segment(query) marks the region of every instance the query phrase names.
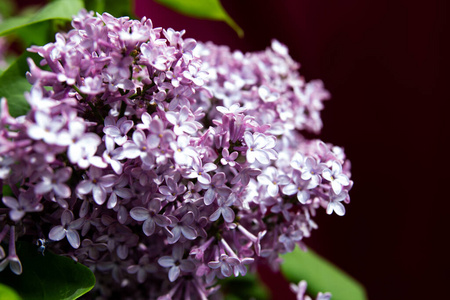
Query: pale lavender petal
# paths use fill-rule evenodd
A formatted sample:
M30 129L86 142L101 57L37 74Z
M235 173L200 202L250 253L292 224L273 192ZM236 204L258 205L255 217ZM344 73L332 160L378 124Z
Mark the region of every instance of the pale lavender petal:
M298 192L298 188L297 186L293 184L290 184L283 187L282 192L286 195L292 195Z
M53 189L54 191L59 197L64 198L69 198L71 194L71 190L70 189L67 185L61 183L53 186Z
M14 210L14 209L9 212L9 214L10 218L14 221L18 221L23 218L24 214L25 216L25 211L21 210Z
M120 155L126 158L132 159L136 158L140 156L141 152L138 146L131 142L128 142L124 144L123 149Z
M93 196L94 200L98 205L102 205L106 200L106 198L107 194L105 189L101 186L96 185L96 186L93 187Z
M36 194L38 194L42 195L51 191L52 190L52 186L50 182L44 181L38 183L34 186L34 190Z
M194 213L190 211L191 212L186 213L183 217L180 222L184 224L188 224L186 225L192 224L195 218L194 215Z
M221 267L221 271L222 275L226 277L230 277L232 273L232 270L228 263L222 263Z
M146 140L146 136L144 132L140 130L137 130L133 133L132 138L135 144L139 146L144 144L145 140Z
M161 139L156 135L149 135L151 136L147 137L147 147L150 149L154 149L158 147Z
M80 238L78 233L76 230L68 229L66 235L68 240L72 247L76 249L79 248L80 244Z
M19 203L18 202L15 198L8 196L3 196L2 202L8 207L12 209L17 209L19 207Z
M174 261L173 257L169 256L163 256L158 259L158 264L162 266L163 267L171 267L175 265L175 261Z
M56 241L60 241L61 240L66 236L66 232L63 226L62 226L59 225L52 228L49 233L49 239Z
M143 221L147 220L150 216L149 211L146 209L142 207L135 207L131 209L130 214L130 215L134 220L139 221Z
M169 275L169 280L172 282L174 282L178 277L180 273L180 268L178 266L174 266L169 270L168 277Z
M222 215L226 222L230 223L234 221L235 217L235 213L234 212L231 208L227 207L222 209Z
M336 214L340 216L344 216L346 211L344 205L342 203L338 202L334 204L334 210Z
M327 180L331 182L335 179L332 177L332 173L331 170L327 169L324 169L322 172L322 177Z
M207 185L211 183L211 176L207 173L203 173L199 176L198 177L198 181L203 184Z
M112 193L109 198L107 204L107 208L110 209L114 208L117 204L117 197L116 193Z
M305 191L300 191L297 193L297 197L300 203L305 204L309 200L310 196L309 192Z
M114 174L109 174L100 178L99 181L101 182L102 186L107 187L111 187L115 182L117 178L118 177Z
M266 175L261 175L257 176L258 183L259 182L264 185L272 185L272 180Z
M204 197L204 201L205 205L209 205L214 202L215 197L215 193L213 189L208 189L205 193Z
M175 112L170 112L172 111L165 113L165 116L168 122L169 122L174 125L177 125L178 120Z
M209 263L208 261L208 266L213 269L216 269L220 267L221 263L222 262L216 261L210 261Z
M216 165L212 163L206 163L203 168L204 172L209 172L217 169L217 165Z
M350 184L349 179L345 174L339 174L336 179L336 181L337 181L344 186L346 186Z
M158 226L163 227L169 226L172 222L171 221L168 217L161 215L155 215L153 218L155 222Z
M335 180L331 182L331 184L333 191L336 195L340 194L342 190L342 184Z
M219 207L209 218L210 221L214 221L218 220L222 212L222 208Z
M155 223L153 219L154 218L148 218L143 224L143 231L145 235L149 236L153 234L155 230Z
M246 158L248 163L254 163L256 158L256 154L255 151L248 149L250 150L247 150L246 154Z
M256 150L254 151L256 160L257 160L262 164L266 165L270 163L270 160L269 156L266 151L260 150Z
M148 205L149 210L154 212L157 213L160 211L161 207L161 202L159 200L155 199L151 201Z
M121 135L119 128L113 125L108 125L103 128L103 131L105 134L113 137Z
M268 194L273 197L275 197L278 193L278 189L279 191L278 185L272 184L267 187Z
M23 274L22 273L22 266L20 261L18 257L14 257L10 259L10 267L11 271L17 275Z
M94 184L90 181L86 180L82 180L77 186L76 189L78 193L83 194L87 194L91 192L94 186Z
M187 239L191 240L195 240L197 236L197 234L195 230L191 227L187 226L181 226L181 231L182 233Z
M167 196L172 195L172 193L170 189L166 186L160 186L159 188L159 192L162 194Z
M172 229L172 236L167 237L167 240L169 244L173 244L177 242L180 238L181 236L181 230L179 226L177 226Z

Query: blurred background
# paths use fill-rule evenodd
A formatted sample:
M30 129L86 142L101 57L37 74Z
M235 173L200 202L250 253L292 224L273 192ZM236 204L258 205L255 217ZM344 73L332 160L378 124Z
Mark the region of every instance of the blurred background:
M352 163L352 178L356 184L350 193L352 201L344 217L328 216L321 210L316 218L319 228L305 243L366 286L369 299L447 299L450 276L447 240L449 235L450 201L447 175L450 171L447 143L448 135L448 47L445 42L448 38L449 1L443 0L431 0L420 2L404 0L276 0L222 0L222 5L245 32L244 38L240 39L226 23L193 19L182 16L150 0L135 0L135 15L151 18L155 27L186 29L185 37L227 45L233 50L258 51L267 48L273 38L288 46L291 56L301 64L301 74L308 80L321 78L332 95L332 100L326 102L322 117L324 126L320 139L343 147ZM264 274L274 292L274 299L295 299L294 295L287 292L287 285L275 274ZM31 4L46 3L41 0L19 0L16 5L21 8Z

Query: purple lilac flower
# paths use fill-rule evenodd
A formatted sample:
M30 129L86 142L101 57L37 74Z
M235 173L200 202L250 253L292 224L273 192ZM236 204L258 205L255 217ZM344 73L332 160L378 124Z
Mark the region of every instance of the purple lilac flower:
M348 179L347 175L343 174L342 171L342 167L340 163L336 161L332 161L332 170L328 169L328 168L323 170L322 173L322 177L327 180L331 182L331 186L333 191L336 195L340 194L344 186L348 186L350 183L349 179Z
M130 215L134 220L139 221L144 221L142 228L144 233L148 236L152 235L155 231L157 225L160 227L165 227L169 226L172 222L169 218L163 215L158 214L161 209L161 203L158 199L153 199L148 205L148 209L141 207L135 207L130 210Z
M36 198L36 196L30 191L24 191L19 194L18 199L10 196L3 196L2 202L10 209L9 213L10 219L16 222L20 220L24 217L26 213L31 212L37 212L42 211L44 207L42 203L40 203L40 198Z
M16 240L46 237L53 241L48 247L57 254L70 255L93 270L97 279L97 292L101 298L126 297L137 299L206 299L218 290L217 279L232 276L243 276L260 263L266 263L276 270L280 263L279 254L293 250L296 245L305 247L303 242L317 226L313 219L317 210L323 208L329 213L344 215L353 183L350 179L350 165L341 148L304 136L303 131L318 133L322 125L320 111L329 95L320 81L307 82L298 72L299 65L289 56L287 47L276 41L265 51L245 53L183 37L186 32L154 27L150 19L135 20L82 11L72 21L73 30L55 35L56 42L41 46L33 46L29 49L43 58L39 67L30 59L27 77L33 87L25 96L31 110L24 116L14 118L8 113L7 99L0 100L0 182L11 187L13 194L1 199L6 208L0 212L0 241L9 235L11 248ZM13 249L7 258L0 246L0 264L4 269L8 265L20 274L21 264ZM131 292L124 296L122 286Z
M158 259L158 263L163 267L167 268L171 267L168 273L169 281L173 282L180 276L181 271L186 272L191 272L195 270L195 264L189 259L182 259L184 250L183 245L178 244L173 247L172 256L163 256Z
M235 194L231 194L226 199L223 197L219 197L218 200L218 205L219 207L217 209L209 218L210 221L216 221L221 215L225 221L229 223L233 222L235 218L235 214L233 210L233 209L229 207L234 204L236 198Z
M276 139L272 136L266 136L261 133L256 133L252 134L247 131L244 135L245 142L247 146L246 158L249 163L253 163L256 159L260 163L265 165L269 164L271 159L276 159L276 152L272 149L276 143Z
M59 197L64 198L69 198L71 194L71 190L69 186L64 183L69 180L72 174L72 168L63 168L55 171L49 167L48 169L41 173L41 179L43 180L35 185L34 192L41 195L52 191Z
M72 212L67 210L62 213L61 218L61 225L58 225L52 228L49 233L49 238L55 241L59 241L66 237L70 244L74 248L78 248L80 245L80 238L79 234L77 230L80 229L84 221L82 218L75 220Z
M102 205L106 201L107 193L107 189L114 184L117 177L113 174L109 174L103 175L103 171L100 169L95 167L91 167L87 174L89 178L82 181L77 185L76 190L80 194L84 195L92 193L93 199L97 204Z

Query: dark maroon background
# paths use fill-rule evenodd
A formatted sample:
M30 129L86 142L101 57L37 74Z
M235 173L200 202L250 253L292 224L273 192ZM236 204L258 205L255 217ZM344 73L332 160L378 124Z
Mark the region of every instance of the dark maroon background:
M322 212L317 219L320 228L308 242L316 251L335 263L365 285L370 299L432 299L439 295L447 299L450 282L447 243L450 215L449 204L448 148L444 147L444 138L448 139L447 112L445 105L449 98L446 54L450 51L443 44L450 36L443 28L450 14L447 0L414 1L410 0L283 0L272 1L250 0L222 0L224 6L246 33L242 40L224 23L196 20L181 16L148 0L138 0L136 6L137 15L152 18L154 26L188 31L185 36L204 41L208 40L246 51L263 50L274 37L288 46L293 57L302 64L301 73L308 79L321 78L332 95L332 100L327 102L323 114L324 128L320 137L325 141L343 146L352 162L354 187L351 193L352 203L348 205L346 217L328 216ZM290 299L282 292L284 286L274 298Z

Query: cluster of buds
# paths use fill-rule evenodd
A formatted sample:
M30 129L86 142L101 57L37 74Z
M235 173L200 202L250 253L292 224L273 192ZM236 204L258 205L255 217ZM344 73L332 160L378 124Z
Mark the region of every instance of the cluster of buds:
M29 50L42 56L41 69L30 58L28 78L33 87L26 97L31 109L25 116L15 118L9 115L6 98L1 100L0 131L0 184L11 187L12 195L2 196L0 212L0 240L9 236L9 253L7 258L0 246L0 269L8 265L19 275L22 267L15 251L14 242L24 237L52 241L48 246L53 252L70 256L93 270L98 280L92 295L103 300L120 294L133 299L204 299L220 290L216 280L227 277L244 275L259 263L267 263L275 269L280 265L279 255L291 251L317 227L312 218L321 206L329 213L345 214L343 202L348 203L351 185L349 165L341 148L316 140L307 139L301 132L319 132L321 128L320 111L329 95L320 81L306 82L298 73L299 65L292 60L285 46L276 41L266 51L246 54L208 43L201 44L172 29L153 28L151 20L144 18L140 21L81 11L72 21L73 30L56 34L56 41L41 47L33 46Z

